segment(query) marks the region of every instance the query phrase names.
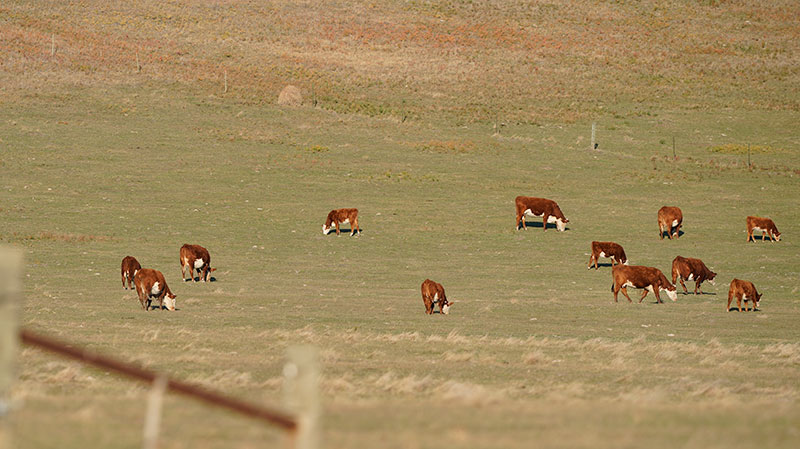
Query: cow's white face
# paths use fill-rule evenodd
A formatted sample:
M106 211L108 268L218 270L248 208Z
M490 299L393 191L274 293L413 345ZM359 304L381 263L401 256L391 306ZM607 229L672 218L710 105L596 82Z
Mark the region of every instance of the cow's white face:
M629 260L627 260L624 262L622 263L627 266L628 264L629 266Z
M557 219L556 222L557 227L558 231L563 232L565 231L566 226L566 222L561 219Z
M333 228L333 226L332 226L328 228L327 229L324 223L322 226L322 231L323 235L327 235Z
M709 279L708 282L713 286L717 285L716 284L715 280L712 278L713 279Z
M168 310L173 311L175 311L176 305L176 297L175 295L169 296L171 295L166 295L164 299L164 303Z
M673 290L666 290L666 293L669 298L674 302L677 300L677 292L674 288Z
M449 304L445 304L442 309L443 314L449 314L450 306Z
M781 234L776 232L775 234L774 232L774 236L776 241L780 241L781 239Z

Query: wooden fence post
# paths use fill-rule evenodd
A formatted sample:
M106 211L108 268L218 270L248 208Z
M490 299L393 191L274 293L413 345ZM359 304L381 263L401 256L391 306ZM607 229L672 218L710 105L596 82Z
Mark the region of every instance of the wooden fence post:
M288 409L294 413L298 421L298 426L293 436L293 447L297 449L319 449L321 441L321 427L320 423L321 409L318 387L320 372L317 348L310 346L294 346L287 349L287 356L288 360L283 369L285 403Z
M157 376L153 382L151 389L148 395L148 401L143 434L143 449L156 449L158 445L158 439L162 410L163 399L167 386L168 381L167 377L162 374Z
M21 250L4 247L0 247L0 448L10 448L11 444L10 426L8 422L8 416L11 406L10 393L11 387L16 377L15 373L18 343L18 317L21 299L22 285L23 254Z

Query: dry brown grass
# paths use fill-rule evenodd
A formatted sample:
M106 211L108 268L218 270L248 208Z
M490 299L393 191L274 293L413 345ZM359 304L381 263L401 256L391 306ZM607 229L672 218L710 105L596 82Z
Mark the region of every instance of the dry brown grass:
M800 5L790 0L766 3L725 2L713 7L700 2L669 2L601 3L576 0L560 3L494 1L477 3L447 2L439 6L421 2L358 3L343 7L286 3L164 3L148 1L71 7L57 1L11 2L0 9L0 55L4 60L0 78L10 90L38 88L42 83L67 85L163 83L176 81L222 96L222 73L227 70L229 90L225 95L253 102L273 102L289 82L319 99L319 106L342 112L400 117L447 116L461 120L507 120L530 123L545 120L573 121L619 108L622 103L644 103L671 108L712 108L727 107L798 110L798 99L783 93L800 80L797 68ZM50 38L55 34L57 51L50 56ZM135 70L137 51L143 71ZM225 21L218 20L224 10Z

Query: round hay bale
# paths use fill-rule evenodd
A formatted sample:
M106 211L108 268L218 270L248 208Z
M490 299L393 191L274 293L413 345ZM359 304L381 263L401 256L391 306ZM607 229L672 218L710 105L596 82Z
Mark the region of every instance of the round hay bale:
M296 106L300 106L302 103L302 95L300 90L298 87L291 85L287 85L280 93L278 99L278 105Z

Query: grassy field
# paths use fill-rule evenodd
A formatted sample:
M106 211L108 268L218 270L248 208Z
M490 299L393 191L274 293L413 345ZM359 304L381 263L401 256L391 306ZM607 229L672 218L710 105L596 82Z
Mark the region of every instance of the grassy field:
M26 250L24 326L254 401L281 403L281 368L286 346L306 342L321 348L326 448L665 447L797 447L800 442L800 305L797 300L800 178L798 8L794 1L763 6L746 2L477 2L396 2L329 4L209 2L63 5L59 2L12 2L0 8L0 243ZM140 444L147 388L26 347L21 353L13 423L18 447L132 447ZM667 272L674 256L700 257L718 274L716 287L704 284L705 296L680 295L676 303L613 304L610 268L586 271L591 240L613 240L623 245L632 263L655 266ZM170 395L165 404L163 448L261 447L282 441L277 430ZM119 264L125 254L163 272L177 297L178 312L142 312L134 293L120 288ZM513 229L515 195L554 198L570 220L568 232ZM180 283L178 251L183 242L208 247L217 281L209 284ZM753 281L764 296L758 313L725 312L728 283L735 277ZM320 228L329 209L358 206L363 236L322 236ZM418 288L426 276L443 284L454 305L449 316L426 316ZM780 243L745 243L745 216L770 216L784 235ZM659 240L655 212L665 204L683 208L685 234L678 240ZM291 83L302 87L307 102L295 108L276 105L279 89ZM588 150L592 123L597 123L598 151ZM229 92L222 93L222 70L228 71ZM134 68L137 48L143 70ZM746 167L748 144L754 167Z

